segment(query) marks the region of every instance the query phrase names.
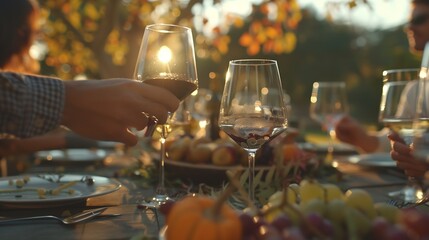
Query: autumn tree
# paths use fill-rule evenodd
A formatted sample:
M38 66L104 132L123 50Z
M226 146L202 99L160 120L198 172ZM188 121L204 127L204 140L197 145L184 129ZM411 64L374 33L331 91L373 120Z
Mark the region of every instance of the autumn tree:
M280 54L291 52L295 47L296 39L294 31L300 20L300 8L295 0L278 0L264 1L258 5L251 5L252 11L244 16L222 9L223 0L215 1L209 6L202 0L179 1L175 0L156 1L140 0L93 0L89 1L77 0L46 0L40 2L46 20L43 31L46 35L45 41L49 50L44 60L45 71L50 71L61 78L70 79L83 75L89 78L132 77L142 35L146 25L154 23L168 23L184 25L193 28L197 58L210 59L219 63L229 51L231 42L237 42L247 50L247 54L251 56L262 52ZM229 35L231 28L242 28L245 26L249 29L245 29L238 39L232 39ZM219 20L215 22L209 16L204 14L208 8L212 8ZM240 3L251 4L250 1L241 1ZM250 25L245 23L251 21Z

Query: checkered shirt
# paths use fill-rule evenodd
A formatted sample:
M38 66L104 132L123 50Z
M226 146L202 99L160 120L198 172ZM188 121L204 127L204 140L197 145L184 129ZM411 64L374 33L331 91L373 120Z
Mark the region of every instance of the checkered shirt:
M64 108L64 96L65 92L63 82L59 79L43 76L25 75L9 72L0 72L0 139L13 137L24 138L42 134L59 126Z

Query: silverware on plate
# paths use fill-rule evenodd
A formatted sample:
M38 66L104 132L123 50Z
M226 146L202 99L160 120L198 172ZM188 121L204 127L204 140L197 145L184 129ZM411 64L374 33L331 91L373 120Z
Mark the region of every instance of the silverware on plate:
M73 215L68 217L62 218L51 215L38 216L30 217L17 218L5 219L0 219L0 224L10 223L20 221L28 220L47 219L55 219L67 225L72 224L78 223L87 220L92 219L98 216L102 213L107 209L107 207L104 207L100 208L89 210L84 211ZM108 215L111 216L118 216L116 215Z

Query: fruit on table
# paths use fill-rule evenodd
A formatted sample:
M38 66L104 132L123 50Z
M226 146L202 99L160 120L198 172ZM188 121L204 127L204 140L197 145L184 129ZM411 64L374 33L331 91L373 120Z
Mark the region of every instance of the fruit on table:
M238 159L238 155L235 147L226 145L222 145L224 146L219 146L213 151L212 158L212 162L214 165L221 166L229 166L233 165L237 163L236 159Z
M212 141L207 138L192 138L185 136L176 139L167 147L168 159L175 161L183 161L198 164L208 163L220 166L228 166L241 164L243 159L247 156L246 152L236 144L228 140L221 139L214 141Z
M199 196L197 197L187 197L175 203L174 205L168 213L166 223L168 227L166 233L167 240L175 239L176 240L199 240L203 239L208 240L234 240L241 239L242 235L242 229L241 222L237 213L230 206L222 202L218 209L216 203L218 202L215 199L203 196Z
M403 226L418 239L429 239L429 229L428 225L429 219L429 214L424 214L416 209L412 208L408 208L410 209L405 209L400 211L398 215L398 222Z
M415 209L398 209L385 203L374 203L370 195L364 189L352 189L345 194L338 195L335 185L327 187L337 193L335 198L327 198L328 192L326 188L322 197L318 194L308 198L306 202L300 202L300 196L301 188L311 183L324 189L327 185L319 183L315 179L301 185L294 184L273 194L266 205L258 211L248 211L238 212L222 205L219 217L213 217L211 213L215 200L204 197L189 197L161 208L162 212L167 214L167 239L218 239L257 240L280 239L286 240L295 239L320 239L381 240L401 239L406 240L429 239L429 229L426 225L429 221L429 214Z
M374 203L372 198L368 192L362 189L349 189L345 194L345 201L347 205L353 208L357 209L363 213L371 219L372 219L376 216L376 212L374 207Z
M192 141L190 137L182 137L184 138L176 139L178 140L172 142L168 147L168 158L174 161L181 161L188 153L189 147Z
M212 143L201 143L199 144L190 146L189 151L187 158L188 161L194 163L205 163L209 162L212 157L213 149L217 148L216 144Z
M378 216L380 216L387 220L390 223L394 223L397 221L399 213L399 209L396 207L387 203L383 202L379 202L374 204L374 207Z
M305 203L310 200L315 198L320 199L324 199L325 193L323 188L322 185L315 180L313 179L305 179L300 182L300 199L301 203Z
M340 188L336 185L335 184L325 183L326 184L322 184L322 186L325 192L325 200L326 202L330 202L336 199L343 199L344 197L344 195Z

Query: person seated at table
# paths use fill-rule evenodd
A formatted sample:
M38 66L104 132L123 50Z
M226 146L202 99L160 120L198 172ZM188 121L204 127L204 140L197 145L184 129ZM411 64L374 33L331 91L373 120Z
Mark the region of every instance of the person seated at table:
M39 136L57 128L61 125L65 126L76 133L92 139L123 142L128 145L135 145L137 141L137 136L128 130L132 128L140 130L145 128L151 115L161 123L166 121L168 113L176 110L180 101L171 93L164 89L139 82L134 80L118 78L114 79L73 81L64 81L58 78L28 74L36 69L34 64L27 65L29 61L28 52L37 32L38 4L33 0L0 0L0 124L0 139L13 138L27 139L35 136ZM21 71L26 73L17 73Z
M369 132L356 120L349 116L347 116L337 122L336 129L336 137L341 141L348 143L357 147L368 153L377 152L389 152L391 147L389 140L387 137L390 131L386 128L374 133ZM405 29L408 40L410 50L412 53L421 54L425 45L429 40L429 0L411 0L411 6L410 19Z
M38 28L39 8L37 2L33 0L0 0L0 32L2 37L0 37L0 69L3 73L9 71L27 73L36 73L39 69L38 62L31 57L29 53L32 44L38 32ZM6 133L2 130L3 137L7 134L12 134L25 139L3 140L0 149L0 156L10 155L20 153L27 153L47 149L61 148L70 147L71 140L79 139L79 144L84 142L88 143L89 148L95 144L88 138L84 138L67 130L62 129L57 129L46 135L29 138L26 137L40 134L15 134L11 129L18 125L7 120L10 126L2 125L0 129L5 130L6 126L11 133ZM27 82L38 78L29 75L23 76L6 73L1 80L2 87L13 87L15 84L17 89L9 89L15 91L21 89L23 95L28 87L28 92L42 83L33 83ZM4 119L6 114L11 113L9 108L13 107L11 102L5 103L0 110ZM111 84L115 82L111 87L118 86L118 93L127 89L123 88L121 91L121 85L127 85L124 80L111 80ZM134 88L125 99L117 99L119 105L126 103L121 101L128 99L130 106L132 106L134 100L129 99L133 94ZM110 88L109 84L95 83L94 81L89 88L101 88L106 87ZM18 99L9 100L6 98L16 93L10 93L4 92L0 98L3 101L14 101ZM15 108L23 110L24 105L16 105ZM61 88L62 83L51 83L57 87ZM164 104L167 99L155 99ZM145 124L147 119L136 125L140 126ZM171 99L171 95L170 98L173 107L176 99ZM28 99L22 99L26 101L33 100L28 94ZM31 117L31 108L26 110ZM20 113L20 116L25 117L26 112ZM64 97L59 90L58 97ZM45 91L53 91L54 89L45 89ZM49 102L51 107L56 105ZM168 110L164 107L159 110ZM60 101L53 98L52 101ZM13 18L15 21L8 21ZM162 116L158 118L162 121ZM113 92L112 95L117 94Z
M33 0L18 0L14 1L0 0L0 70L34 74L39 72L40 68L39 62L30 55L30 49L39 31L39 18L40 10L37 2ZM10 155L30 153L41 150L55 149L73 147L77 146L74 142L67 139L75 139L79 140L78 142L86 143L88 148L96 146L96 141L85 138L64 129L60 128L45 135L31 138L24 140L18 140L10 141L9 144L2 147L2 156ZM13 18L13 23L7 20Z

